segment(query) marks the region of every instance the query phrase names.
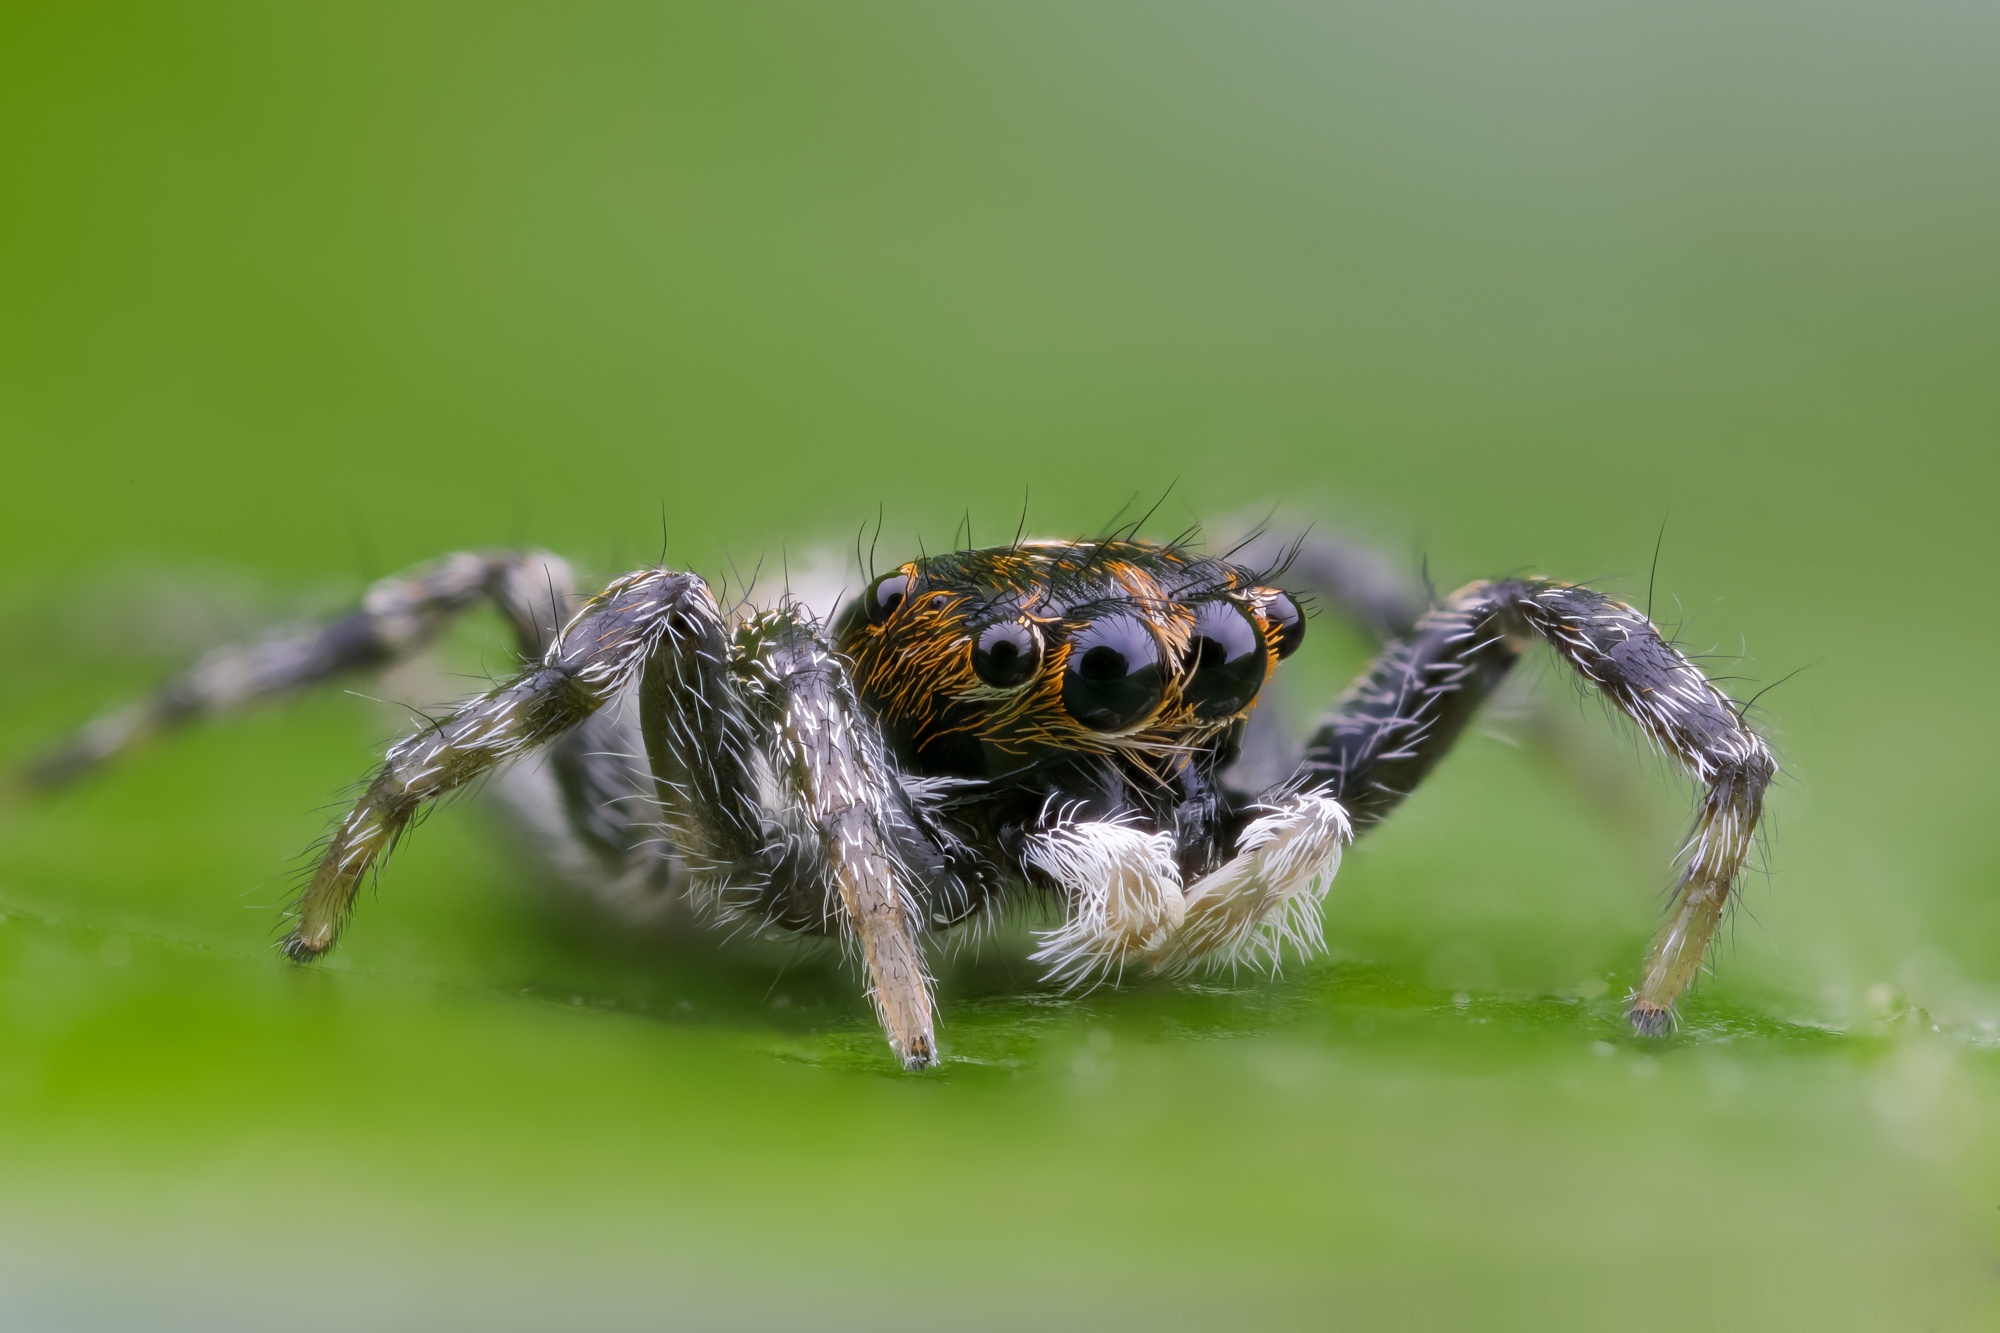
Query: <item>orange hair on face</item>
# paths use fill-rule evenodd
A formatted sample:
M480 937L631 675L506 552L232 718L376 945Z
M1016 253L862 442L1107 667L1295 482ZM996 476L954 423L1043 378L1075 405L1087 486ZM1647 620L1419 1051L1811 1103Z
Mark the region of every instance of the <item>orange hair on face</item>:
M918 752L954 740L994 752L1003 768L1043 750L1170 756L1188 751L1238 723L1255 705L1257 687L1278 663L1282 625L1269 613L1283 592L1260 585L1249 571L1160 543L1119 541L1102 543L1039 542L945 555L904 564L872 585L841 618L836 630L838 647L854 662L858 687L885 724L907 736ZM1079 715L1076 699L1093 689L1082 654L1113 640L1123 648L1104 660L1133 669L1117 686L1146 675L1141 686L1124 690L1126 711ZM1031 673L1003 688L988 683L975 671L975 646L996 626L1025 628L997 635L1038 652ZM1233 626L1245 644L1261 641L1261 664L1246 665L1241 648L1233 659L1237 694L1190 688L1217 657L1203 624Z

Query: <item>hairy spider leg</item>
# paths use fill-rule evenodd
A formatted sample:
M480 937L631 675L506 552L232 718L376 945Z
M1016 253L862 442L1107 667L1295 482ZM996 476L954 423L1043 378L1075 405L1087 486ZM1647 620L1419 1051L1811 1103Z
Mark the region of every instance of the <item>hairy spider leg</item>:
M454 554L371 586L360 609L336 621L259 644L218 650L139 705L102 718L31 766L32 780L43 787L79 777L152 733L310 687L340 674L387 666L420 650L482 597L493 601L512 627L525 667L511 679L392 747L362 797L334 831L298 901L282 949L297 961L316 957L337 942L362 878L387 855L423 808L517 758L541 751L566 835L597 861L596 879L612 883L666 864L705 879L722 905L808 931L848 933L858 944L871 978L871 993L900 1058L914 1068L936 1061L933 1006L918 936L923 917L909 890L921 882L939 914L962 917L973 896L947 865L942 845L953 841L930 812L915 809L897 780L874 722L860 709L845 668L806 621L787 612L761 617L731 641L707 586L694 576L653 569L621 578L564 624L575 598L568 565L545 552ZM653 777L645 775L614 702L636 686ZM777 778L780 809L766 809L762 782ZM670 837L659 838L662 809Z
M1766 742L1744 722L1737 708L1641 612L1587 588L1538 580L1509 580L1470 584L1422 619L1412 635L1391 645L1336 705L1309 741L1295 784L1328 795L1343 805L1358 833L1384 818L1442 758L1483 700L1497 687L1531 639L1538 638L1676 759L1704 789L1666 922L1650 947L1640 984L1629 998L1628 1020L1642 1034L1657 1035L1672 1025L1674 1002L1692 981L1732 894L1760 818L1763 794L1778 768Z
M371 585L357 610L329 623L275 637L258 644L219 648L141 701L95 719L27 764L22 775L28 787L51 788L76 780L158 733L310 687L344 673L386 667L421 650L459 615L483 598L491 601L509 622L524 660L539 660L572 610L572 576L566 563L546 551L456 553Z
M629 685L645 662L671 640L675 612L691 601L714 608L705 586L691 575L649 569L622 577L589 602L558 636L538 663L392 747L364 794L335 830L294 909L295 925L280 947L296 961L314 958L332 946L349 915L362 876L393 848L419 810L510 761L571 732Z
M729 912L804 931L843 933L857 945L868 974L871 997L897 1057L911 1070L936 1063L934 1001L919 934L924 917L915 895L940 868L940 852L925 837L894 770L878 727L861 707L849 670L804 617L789 610L761 614L731 638L712 600L689 606L676 622L674 651L655 654L640 681L640 718L667 828L697 886L707 888Z
M1203 962L1246 963L1275 973L1287 946L1306 956L1324 950L1322 905L1353 831L1347 812L1336 799L1311 790L1268 793L1236 840L1234 855L1186 889L1185 923L1153 951L1150 961L1155 971L1178 975Z
M1069 819L1060 814L1026 838L1023 861L1056 881L1069 907L1062 926L1042 934L1032 959L1046 965L1045 979L1072 990L1119 979L1128 961L1142 960L1160 947L1184 922L1186 910L1174 836L1169 831L1152 832L1114 821Z
M1395 560L1362 541L1316 528L1295 539L1282 538L1262 527L1235 541L1224 541L1230 559L1255 570L1270 571L1295 593L1304 593L1362 630L1376 647L1410 632L1428 605L1427 589ZM1291 691L1282 675L1265 681L1260 705L1250 713L1237 740L1237 755L1228 772L1231 784L1249 793L1268 787L1294 771L1302 755L1297 738L1286 726L1282 702Z
M1371 636L1377 649L1411 635L1430 604L1430 591L1398 562L1360 539L1316 526L1296 540L1284 540L1264 531L1247 538L1233 556L1254 568L1281 569L1284 582L1294 592L1307 594ZM1492 702L1509 717L1509 731L1609 820L1625 828L1650 828L1650 804L1629 770L1567 707L1518 681ZM1282 702L1294 687L1282 676L1267 681L1261 705L1247 718L1228 777L1229 785L1248 793L1268 788L1295 771L1304 754L1300 742L1286 727Z

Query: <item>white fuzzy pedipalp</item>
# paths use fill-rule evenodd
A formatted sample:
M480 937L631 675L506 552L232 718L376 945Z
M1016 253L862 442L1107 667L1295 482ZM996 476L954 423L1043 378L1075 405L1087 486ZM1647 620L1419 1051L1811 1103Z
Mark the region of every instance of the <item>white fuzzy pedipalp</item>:
M1163 945L1184 920L1185 905L1171 836L1107 822L1065 823L1029 839L1025 859L1061 884L1069 901L1069 915L1060 929L1044 933L1032 959L1047 965L1047 978L1073 988L1118 977L1128 959L1140 957Z
M1275 972L1287 944L1306 957L1324 950L1321 906L1339 865L1344 845L1352 839L1352 826L1342 805L1329 797L1305 793L1284 799L1243 831L1237 855L1187 889L1185 923L1152 956L1156 971L1181 972L1202 961L1257 964Z

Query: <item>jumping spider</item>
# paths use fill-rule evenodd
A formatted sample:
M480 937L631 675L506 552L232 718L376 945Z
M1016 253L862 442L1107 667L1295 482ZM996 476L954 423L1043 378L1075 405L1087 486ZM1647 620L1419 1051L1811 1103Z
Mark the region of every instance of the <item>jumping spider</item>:
M1160 972L1321 947L1320 905L1346 843L1387 815L1438 761L1532 640L1539 639L1684 765L1705 791L1671 908L1628 1003L1638 1033L1663 1033L1721 918L1754 833L1775 761L1737 708L1639 612L1589 588L1524 577L1471 584L1433 607L1334 543L1303 546L1262 568L1124 534L1096 542L1027 542L915 559L874 580L829 623L794 602L725 611L703 579L662 566L628 574L581 602L564 561L543 552L462 553L372 586L356 613L303 633L215 653L146 701L93 722L28 770L45 786L77 775L155 730L411 654L482 597L499 606L519 642L520 672L399 743L330 838L297 902L284 953L305 962L334 946L361 882L426 806L488 773L512 769L502 789L534 822L560 829L570 871L626 893L693 901L718 914L858 945L873 1002L896 1057L913 1070L938 1061L925 940L1033 891L1056 896L1066 915L1033 956L1066 986L1117 978L1128 965ZM1269 747L1269 710L1251 726L1260 689L1304 636L1300 599L1276 584L1278 563L1377 632L1387 646L1323 719L1280 779L1251 792L1229 781L1246 744Z

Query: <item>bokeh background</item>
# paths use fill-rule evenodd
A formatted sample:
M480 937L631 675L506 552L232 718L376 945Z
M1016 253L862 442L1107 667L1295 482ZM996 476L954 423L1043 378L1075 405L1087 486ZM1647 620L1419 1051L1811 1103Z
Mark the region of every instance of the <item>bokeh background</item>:
M477 802L446 810L407 845L335 959L302 973L268 948L297 857L405 714L332 690L161 746L88 787L0 811L0 1323L9 1328L1319 1327L1980 1328L2000 1307L2000 913L1991 575L2000 383L2000 9L1937 2L810 5L9 4L0 22L0 753L15 757L224 638L340 606L373 577L450 548L532 540L605 574L658 556L740 583L881 526L885 551L1014 531L1077 536L1165 495L1153 531L1270 505L1370 539L1441 585L1528 568L1644 595L1659 538L1656 609L1744 695L1799 671L1758 703L1785 764L1766 861L1677 1038L1634 1043L1616 1016L1657 912L1686 791L1553 678L1547 696L1597 727L1612 777L1585 784L1493 726L1350 858L1327 909L1331 956L1283 974L1059 999L1036 986L1017 934L946 965L945 1069L918 1079L893 1073L850 972L811 949L621 939L564 910ZM501 660L497 633L473 624L429 668L362 693L468 690ZM1301 717L1360 663L1361 641L1322 616L1293 672Z

